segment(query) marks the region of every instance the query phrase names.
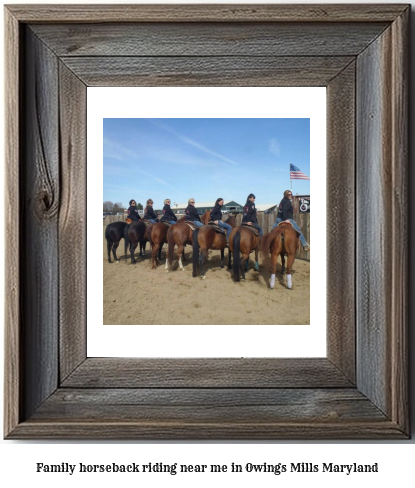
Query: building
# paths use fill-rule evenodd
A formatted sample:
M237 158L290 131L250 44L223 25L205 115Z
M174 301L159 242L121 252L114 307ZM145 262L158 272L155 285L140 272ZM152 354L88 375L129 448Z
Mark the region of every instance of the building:
M206 210L212 210L215 204L215 201L209 202L198 202L195 198L195 207L200 215L204 214ZM237 212L241 212L243 210L243 206L233 201L225 201L221 211L233 212L233 211ZM177 214L183 214L189 203L177 203L173 202L171 205L171 209Z
M278 204L255 204L255 207L258 212L270 213L278 210Z

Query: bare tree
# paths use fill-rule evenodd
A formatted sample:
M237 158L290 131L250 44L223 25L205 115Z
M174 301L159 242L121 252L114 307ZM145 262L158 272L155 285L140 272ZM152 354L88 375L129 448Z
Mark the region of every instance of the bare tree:
M110 212L114 211L113 210L114 205L113 202L109 201L105 201L103 204L103 211Z

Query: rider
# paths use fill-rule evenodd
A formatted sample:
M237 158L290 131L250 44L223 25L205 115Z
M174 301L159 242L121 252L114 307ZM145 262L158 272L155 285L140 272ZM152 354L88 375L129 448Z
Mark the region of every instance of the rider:
M136 207L136 202L133 198L129 203L129 207L127 213L127 217L134 222L134 221L138 221L142 219L141 218Z
M152 199L148 199L146 203L145 213L144 214L143 219L147 220L152 223L155 224L153 223L159 222L159 220L153 209L153 203Z
M298 225L293 219L292 193L289 189L284 192L284 197L281 201L279 205L279 209L275 223L272 229L276 227L283 221L287 221L291 223L293 227L299 234L299 238L302 246L305 251L309 251L310 247L300 229Z
M257 198L252 193L248 195L247 200L244 207L244 215L242 221L243 223L247 223L253 226L258 230L261 237L263 236L263 232L262 228L258 224L256 211L255 206L255 199Z
M188 221L192 221L192 223L198 227L200 227L204 225L201 221L198 213L195 207L195 202L194 198L190 198L188 201L188 205L185 210L185 220Z
M172 211L170 206L171 200L169 199L165 199L164 201L163 214L161 221L165 221L173 225L177 222L177 218L173 211Z
M210 220L220 227L226 229L227 241L229 241L229 236L231 232L232 229L230 225L222 221L222 216L221 207L223 206L224 202L223 198L218 198L215 203L215 205L212 211L211 210Z

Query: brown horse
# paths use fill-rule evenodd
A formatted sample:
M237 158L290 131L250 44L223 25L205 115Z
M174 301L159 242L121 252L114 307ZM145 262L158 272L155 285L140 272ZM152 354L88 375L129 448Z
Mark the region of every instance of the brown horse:
M159 260L161 260L161 251L164 243L167 243L167 234L169 227L165 224L161 222L153 224L147 228L147 238L150 243L152 252L151 264L151 268L154 269L159 265ZM183 217L176 222L181 222L186 217ZM156 257L158 252L158 258Z
M167 234L168 250L165 268L167 273L172 266L174 259L174 248L177 244L177 259L181 270L185 270L182 263L182 255L184 261L184 247L188 244L192 245L193 241L192 239L193 231L183 220L170 227ZM200 219L205 224L209 223L211 211L207 210Z
M167 241L166 237L167 237L168 226L162 222L158 222L153 224L147 228L146 234L151 246L152 255L151 260L151 268L154 269L158 266L159 262L158 261L161 257L161 252L163 244ZM158 260L157 258L157 252L158 254Z
M140 256L145 256L145 246L147 241L146 232L146 225L141 219L140 221L134 222L130 224L125 227L124 235L125 243L125 260L127 253L127 245L129 245L129 249L131 254L131 264L135 264L136 262L134 255L135 250L139 242L140 244Z
M285 269L285 255L287 255L287 286L290 290L292 287L292 268L298 248L298 243L299 241L297 233L290 223L283 222L270 233L265 235L261 243L261 251L267 254L267 258L269 252L271 256L271 268L270 289L274 289L278 256L281 255L282 269L283 273Z
M248 271L249 261L249 255L252 250L255 250L255 271L259 271L258 256L260 237L255 235L254 232L245 226L240 225L234 228L231 233L229 239L230 252L234 253L233 268L234 280L238 282L241 280L241 273L242 275L242 280L245 281L245 272Z
M224 255L224 251L227 245L226 233L222 234L215 231L211 225L206 225L197 229L193 233L193 277L196 277L198 268L200 265L200 274L202 279L205 279L204 266L204 261L208 253L208 249L221 250L221 268L223 268ZM235 227L236 220L236 216L230 216L225 222L233 228ZM228 257L229 255L228 268L231 269L231 253L229 249Z

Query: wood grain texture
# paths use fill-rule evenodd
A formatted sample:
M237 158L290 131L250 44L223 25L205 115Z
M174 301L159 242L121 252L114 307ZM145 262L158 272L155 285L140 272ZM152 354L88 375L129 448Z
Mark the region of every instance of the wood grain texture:
M148 387L159 388L212 388L216 387L227 388L278 388L294 388L350 387L352 384L339 369L334 366L326 359L228 359L224 358L216 359L168 359L88 358L61 386L72 388L88 387L99 388L133 387L138 388Z
M320 422L340 425L352 421L387 421L386 417L366 398L354 388L332 389L246 389L242 388L236 389L217 388L177 389L69 389L63 388L43 403L31 419L38 421L86 421L96 418L101 418L110 421L139 422L152 420L155 424L166 422L190 422L194 424L219 423L219 422L239 424L254 422L261 424L277 423L283 418L286 423L303 423L313 421L318 417ZM64 412L61 405L65 405Z
M15 253L9 273L11 287L8 306L6 386L6 411L5 434L7 438L212 439L336 439L340 438L403 439L409 436L407 394L407 241L398 239L400 229L406 230L407 113L406 66L409 6L274 6L111 6L15 6L7 8L9 81L13 99L8 104L12 143L8 153L8 181L15 194L8 196L10 204L18 204L20 224L13 228L14 211L6 215L11 249ZM329 204L340 194L348 202L357 198L357 227L353 228L351 215L330 227L332 233L355 237L356 324L356 337L353 331L352 271L330 248L331 270L337 270L344 278L329 276L340 289L329 292L328 359L166 360L85 358L85 276L81 262L70 268L75 255L85 249L82 235L72 251L64 241L73 232L80 215L80 203L73 200L76 195L84 202L85 180L74 175L85 170L83 120L86 84L104 85L113 77L122 85L158 86L207 83L220 84L229 71L225 83L270 86L298 83L298 79L328 86L328 158L342 157L329 171ZM164 31L177 38L180 29L171 26L176 22L197 23L207 47L202 56L171 56L190 44L184 39L174 48L160 42L153 52L167 52L165 57L121 57L133 47L125 38L116 56L77 56L84 49L93 49L86 26L75 29L79 45L60 43L62 50L73 54L61 58L41 40L53 23L72 22L106 24L127 21L169 23ZM310 56L308 62L298 57L287 33L287 56L261 56L257 42L267 49L283 49L278 40L278 24L271 42L272 22L288 22L300 39L303 23L352 22L360 33L364 24L392 23L356 55L356 74L347 41L340 57ZM231 37L228 22L239 23L249 35L245 42ZM268 38L258 37L255 22L266 22ZM240 56L217 56L228 42L230 52L242 51ZM334 238L329 247L338 246L353 257L351 242L343 247ZM312 41L313 48L333 38L334 33ZM355 187L350 162L356 145ZM42 24L43 34L32 34L39 26L24 26L27 21ZM137 47L139 54L152 47L143 41ZM112 45L100 41L97 50ZM24 245L25 252L19 262L17 256ZM340 218L335 207L328 214ZM211 21L210 30L199 25ZM142 29L147 33L155 26L149 25ZM20 41L27 55L22 58ZM357 102L352 110L354 90ZM347 182L342 188L339 177Z
M355 382L356 375L355 340L355 267L355 244L356 240L355 223L355 82L355 61L333 79L327 88L327 130L328 134L327 149L327 196L326 200L327 218L327 332L328 356L351 381Z
M359 338L357 352L358 372L357 381L358 387L386 413L391 415L390 381L391 339L393 319L392 314L392 255L396 238L390 228L391 210L395 197L392 186L393 163L391 156L392 147L391 142L392 107L391 88L392 77L391 66L391 31L389 30L376 42L371 44L365 52L359 57L357 65L357 106L358 110L357 123L357 207L366 210L357 214L357 233L359 237L357 245L357 334ZM369 356L366 349L370 346L372 352ZM398 223L401 219L399 213L396 217ZM376 215L369 209L376 209Z
M45 23L74 22L78 23L93 22L101 23L118 22L124 23L137 22L255 22L263 21L270 22L363 22L367 21L376 22L392 22L407 9L407 5L402 4L324 5L305 4L301 5L240 5L236 4L226 5L109 5L78 5L7 5L8 10L21 22L34 23Z
M23 344L24 398L24 415L28 416L38 407L41 402L55 390L58 384L58 332L57 328L59 308L58 283L58 216L60 195L59 146L59 90L57 58L30 32L26 30L25 37L26 43L25 74L26 78L25 143L24 163L22 169L23 184L22 189L24 197L21 204L23 253L21 263L25 273L22 290L22 304L24 329L22 340Z
M89 440L98 439L127 440L212 440L282 440L337 440L341 439L382 441L386 439L391 440L404 440L406 437L395 423L389 421L363 420L353 422L337 423L323 422L319 420L287 423L283 420L260 423L254 419L250 422L208 422L201 424L190 420L177 422L171 421L155 422L151 419L137 422L108 421L104 419L100 421L95 420L75 422L28 421L21 424L10 435L9 439L85 439Z
M85 213L86 205L86 104L87 86L60 62L59 67L60 147L61 196L58 229L59 269L59 323L60 365L59 372L61 381L71 373L86 357L86 217Z
M231 63L227 57L212 57L118 57L86 57L62 58L65 65L90 86L234 86L325 86L354 58L348 57L233 57Z
M229 24L199 23L190 24L186 23L108 24L87 24L33 25L32 29L59 57L85 56L187 56L224 56L322 56L356 56L380 35L388 27L388 23L350 23L334 24L326 23L271 23L233 23Z
M20 240L21 230L20 226L16 221L16 215L20 215L20 159L21 149L20 145L19 90L20 81L19 62L20 56L19 33L19 26L15 18L5 11L5 47L8 54L5 60L5 67L7 75L5 79L5 91L7 95L5 99L6 120L5 127L5 150L5 243L6 249L5 254L8 264L5 269L6 290L5 303L5 367L4 396L5 400L4 415L4 435L6 435L18 425L20 418L19 407L21 403L21 394L22 382L20 364L20 359L22 352L20 346L20 336L21 308L20 304L21 274L19 255L21 251Z
M409 114L409 86L408 82L409 64L409 41L408 37L410 17L410 12L406 10L391 26L391 40L395 48L392 52L391 80L392 102L391 150L392 168L392 220L394 240L392 253L391 312L392 329L391 336L391 418L409 432L409 407L408 374L409 369L408 312L409 261L408 192L408 164L409 130L408 126Z

